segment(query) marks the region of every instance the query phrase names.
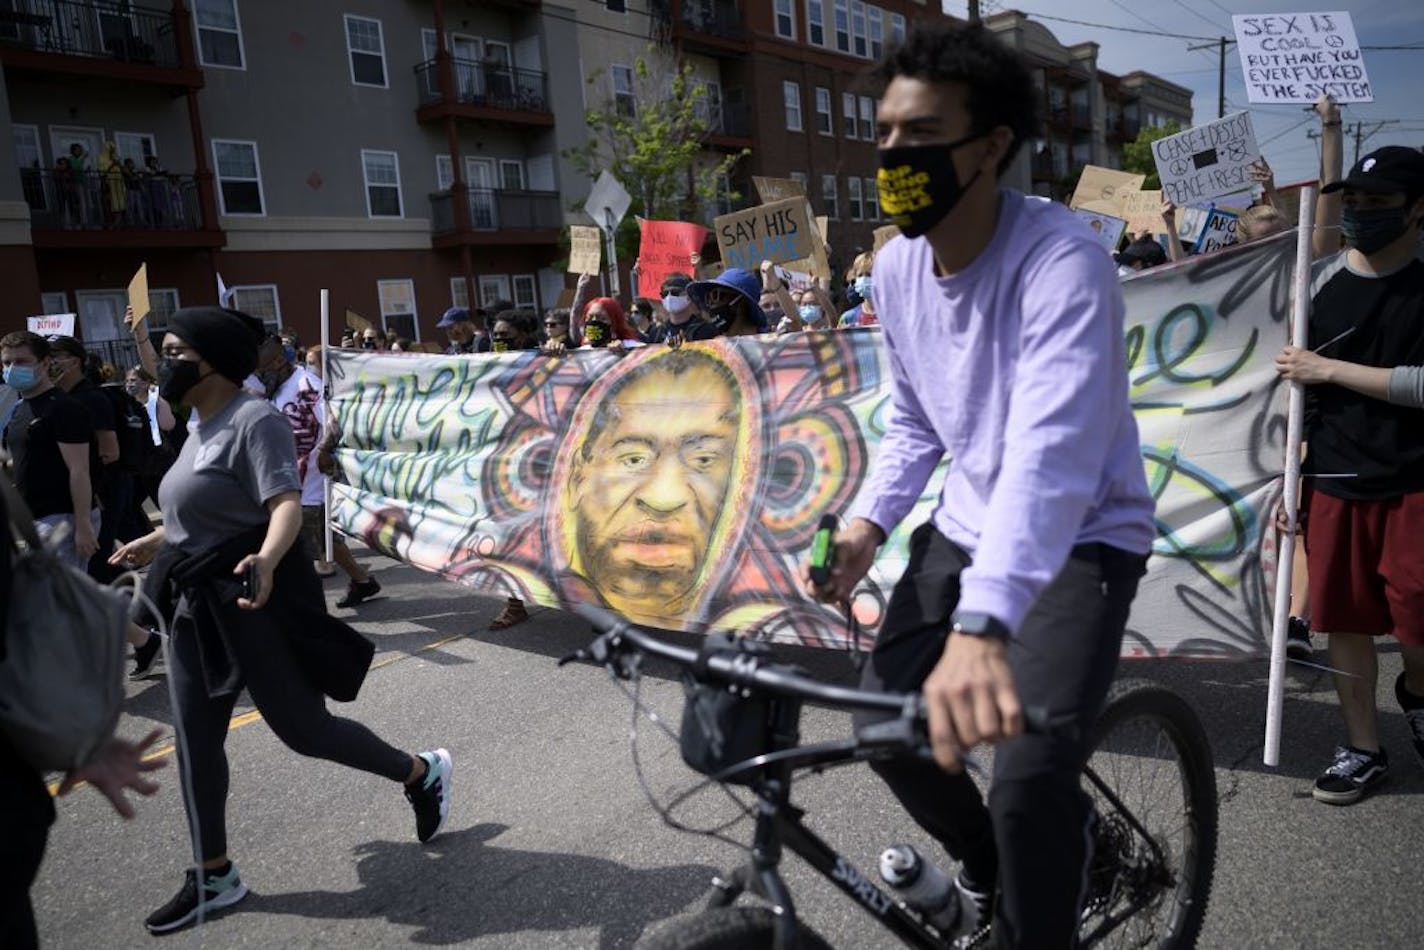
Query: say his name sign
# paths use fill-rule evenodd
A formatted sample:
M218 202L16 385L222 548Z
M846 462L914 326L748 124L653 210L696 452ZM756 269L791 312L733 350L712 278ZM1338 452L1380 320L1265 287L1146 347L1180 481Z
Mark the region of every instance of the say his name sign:
M780 263L802 260L813 256L816 249L816 233L807 213L807 201L803 198L791 198L715 218L714 227L723 264L728 268L737 267L756 272L764 260Z
M1152 145L1154 160L1161 180L1163 196L1180 207L1251 187L1250 166L1261 157L1249 114L1243 111L1230 114L1220 119L1156 141Z
M693 269L690 262L691 256L700 252L708 230L697 224L678 221L659 221L639 219L640 241L638 264L639 270L639 290L646 296L650 296L655 289L658 293L669 275L676 273L691 275Z
M1374 97L1349 12L1323 12L1294 14L1234 15L1233 22L1249 101L1253 103L1312 103L1327 93L1339 102L1372 102Z

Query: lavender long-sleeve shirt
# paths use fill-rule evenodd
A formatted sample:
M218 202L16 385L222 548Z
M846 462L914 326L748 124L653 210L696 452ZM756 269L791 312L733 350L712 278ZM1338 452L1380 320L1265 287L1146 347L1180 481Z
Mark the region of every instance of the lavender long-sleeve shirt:
M1124 305L1113 262L1084 225L1062 206L1003 189L998 223L991 243L967 269L947 278L935 277L933 252L926 239L895 238L880 251L874 266L876 302L891 365L891 412L872 472L852 511L889 532L909 513L946 450L953 459L931 519L939 531L974 555L962 576L959 611L986 612L1016 631L1038 596L1064 565L1074 544L1098 542L1145 555L1154 539L1153 502L1146 485L1136 423L1130 408L1124 337Z

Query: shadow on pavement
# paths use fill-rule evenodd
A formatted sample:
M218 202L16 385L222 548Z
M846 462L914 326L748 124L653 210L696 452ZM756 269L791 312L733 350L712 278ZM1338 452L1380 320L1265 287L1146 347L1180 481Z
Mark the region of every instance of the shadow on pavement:
M410 942L426 944L452 944L484 936L598 928L600 948L630 947L650 924L682 912L709 889L714 867L691 865L636 869L597 857L507 849L488 845L508 826L486 823L440 836L429 845L375 840L356 849L360 889L348 892L314 891L251 895L238 912L284 914L317 919L358 919L379 917L416 928Z

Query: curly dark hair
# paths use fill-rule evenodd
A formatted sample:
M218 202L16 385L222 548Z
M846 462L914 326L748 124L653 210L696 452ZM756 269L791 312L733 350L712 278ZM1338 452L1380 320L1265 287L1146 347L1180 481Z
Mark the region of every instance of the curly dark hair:
M1010 166L1023 142L1039 133L1038 94L1029 70L1019 56L1001 42L992 31L978 24L959 26L937 23L917 24L901 44L891 49L876 68L874 76L883 85L900 76L936 83L964 83L972 132L984 134L999 126L1007 127L1014 137L997 169L1000 175Z

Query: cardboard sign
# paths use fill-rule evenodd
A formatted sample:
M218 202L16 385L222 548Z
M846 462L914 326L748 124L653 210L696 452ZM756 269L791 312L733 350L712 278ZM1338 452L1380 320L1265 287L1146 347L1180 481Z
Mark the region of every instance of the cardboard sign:
M616 227L626 215L631 205L631 197L623 186L609 171L604 170L594 184L585 203L585 210L600 228Z
M31 332L41 336L61 335L66 336L74 336L75 328L76 314L72 313L32 316L27 319L27 329Z
M675 221L659 221L639 219L640 234L638 291L644 296L652 297L660 293L663 282L672 273L692 274L691 255L699 253L707 235L707 229L694 223Z
M753 185L756 189L761 201L765 204L773 203L795 197L806 197L806 192L803 184L793 179L774 178L759 176L752 176Z
M1098 240L1110 254L1115 252L1127 225L1127 221L1121 218L1092 211L1083 208L1075 209L1074 213L1089 226Z
M1122 215L1126 221L1128 231L1134 235L1143 231L1160 232L1164 223L1161 215L1162 193L1160 189L1131 192L1123 196Z
M567 272L574 274L597 274L601 271L603 235L600 228L574 225L569 227L571 248Z
M1232 17L1249 103L1313 103L1324 93L1340 102L1372 102L1374 97L1349 12L1323 12L1294 14L1236 15Z
M1176 218L1176 228L1179 239L1185 244L1195 244L1202 235L1205 225L1209 210L1195 207L1179 208Z
M1196 244L1195 253L1204 254L1219 250L1237 243L1236 232L1237 214L1219 208L1213 210L1206 216L1204 229Z
M146 263L142 263L127 287L128 303L132 313L130 326L136 328L145 318L151 309L146 267Z
M796 197L715 218L714 228L723 264L726 268L739 267L757 274L763 260L781 263L796 261L815 257L817 250L824 256L824 247L808 213L808 202L803 198Z
M345 313L345 322L346 326L356 331L358 334L374 328L372 323L352 310L346 308Z
M1068 207L1076 210L1080 208L1117 217L1124 217L1122 204L1125 194L1139 192L1147 176L1086 164Z
M1233 113L1213 122L1155 141L1152 145L1154 159L1161 179L1164 196L1180 207L1239 191L1252 185L1249 168L1261 157L1249 114L1243 111Z

